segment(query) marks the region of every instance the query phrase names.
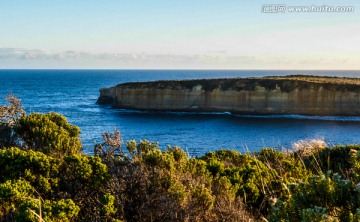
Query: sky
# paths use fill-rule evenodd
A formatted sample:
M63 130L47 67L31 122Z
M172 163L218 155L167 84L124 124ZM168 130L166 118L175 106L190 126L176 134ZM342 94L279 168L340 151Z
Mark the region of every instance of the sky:
M360 70L360 1L344 0L340 1L322 0L305 1L251 0L151 0L124 0L64 0L60 1L38 0L0 0L0 69L249 69L332 70ZM292 12L295 5L301 8L312 7L313 12ZM329 8L342 9L346 6L354 10L350 12L328 12ZM279 11L282 6L285 10Z

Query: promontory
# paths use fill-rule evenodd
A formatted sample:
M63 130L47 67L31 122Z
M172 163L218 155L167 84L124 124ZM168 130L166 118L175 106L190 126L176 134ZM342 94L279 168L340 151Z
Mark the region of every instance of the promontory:
M281 76L250 78L233 78L211 79L185 80L174 80L124 83L113 87L100 89L100 96L98 99L98 104L108 104L117 108L138 110L196 112L228 112L236 114L279 115L283 114L347 116L360 116L360 78L320 77L316 76L294 75L289 76Z

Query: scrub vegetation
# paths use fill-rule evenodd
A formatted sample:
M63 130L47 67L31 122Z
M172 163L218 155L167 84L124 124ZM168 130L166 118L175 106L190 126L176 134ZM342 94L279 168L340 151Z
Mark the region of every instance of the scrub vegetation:
M132 89L143 89L147 88L152 89L187 89L191 90L197 86L201 86L201 89L207 91L212 91L216 89L241 91L243 90L252 91L256 89L256 87L263 87L268 90L274 90L278 88L283 92L290 92L296 89L314 87L314 86L323 87L326 89L331 89L343 91L357 91L360 84L360 78L336 77L304 75L289 75L285 76L270 76L260 77L238 78L228 78L206 79L176 80L164 80L144 82L133 82L123 83L114 87L118 87ZM110 101L102 101L100 96L99 103L107 103Z
M21 101L10 94L6 106L0 106L0 221L360 221L360 145L349 145L329 147L322 140L304 141L297 142L292 151L279 151L268 147L254 153L242 153L231 150L221 150L207 153L200 157L192 158L181 148L175 146L161 151L157 143L144 140L123 142L119 131L103 134L104 142L94 145L94 156L82 154L79 128L67 122L65 117L56 113L41 114L37 113L26 114L21 107Z

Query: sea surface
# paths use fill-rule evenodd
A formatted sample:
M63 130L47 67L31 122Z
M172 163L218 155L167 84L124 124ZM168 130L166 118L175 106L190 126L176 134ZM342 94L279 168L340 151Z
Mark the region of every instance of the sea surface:
M100 88L109 87L126 82L162 80L237 77L255 77L275 75L304 74L325 76L360 77L360 71L338 71L246 70L124 70L0 70L0 104L4 106L6 97L10 92L22 99L23 106L28 113L35 112L43 113L52 112L57 112L66 116L69 122L80 127L81 131L81 137L85 153L92 154L94 141L101 142L101 133L106 132L113 132L114 128L119 129L125 141L133 139L138 140L143 139L159 142L161 148L166 149L168 145L181 147L187 150L191 156L196 156L219 149L233 149L243 152L256 151L264 147L272 147L280 149L286 148L290 149L293 143L305 139L324 139L329 145L360 143L360 117L311 117L291 115L287 116L267 116L233 115L226 113L195 113L163 112L145 112L117 109L96 104Z

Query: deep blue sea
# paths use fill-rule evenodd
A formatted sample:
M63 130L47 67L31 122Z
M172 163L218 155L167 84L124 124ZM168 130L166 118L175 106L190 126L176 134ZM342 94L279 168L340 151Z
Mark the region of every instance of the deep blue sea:
M125 141L133 139L137 140L144 139L159 142L161 148L165 148L169 145L176 145L188 150L190 155L200 155L206 152L224 148L238 150L242 152L256 151L263 147L290 148L294 142L304 139L323 139L329 144L349 144L360 143L360 117L316 117L294 116L252 116L232 115L225 113L188 113L144 112L116 109L106 106L101 106L96 104L100 88L115 86L120 83L139 81L185 79L236 77L253 77L275 75L304 74L334 76L360 77L360 71L311 71L239 70L131 70L0 70L0 104L5 104L5 98L9 92L22 99L23 105L27 113L36 112L42 113L51 112L57 112L66 116L69 122L80 127L81 131L81 137L85 153L92 154L94 141L101 142L101 133L107 131L112 132L115 128L120 130Z

